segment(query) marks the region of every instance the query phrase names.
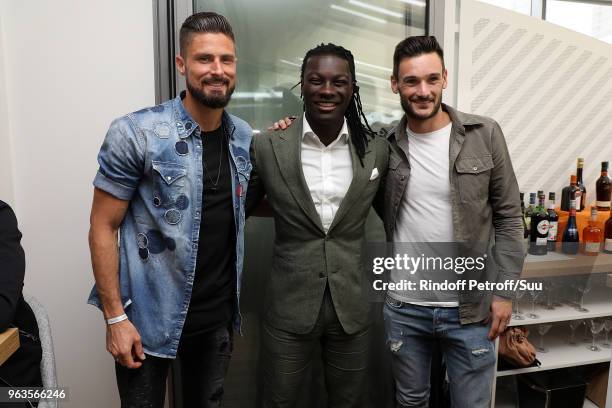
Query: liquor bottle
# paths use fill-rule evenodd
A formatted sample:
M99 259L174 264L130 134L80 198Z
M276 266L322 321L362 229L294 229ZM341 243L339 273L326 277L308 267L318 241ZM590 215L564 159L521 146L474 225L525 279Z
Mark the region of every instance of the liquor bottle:
M569 217L562 238L562 252L568 254L577 254L579 247L579 232L577 227L576 216L576 200L572 199L570 201L570 208Z
M582 196L582 192L577 184L577 175L570 175L570 185L564 188L562 192L562 200L566 200L566 211L570 211L570 207L569 204L572 199L576 201L576 209L578 210L579 206ZM563 211L563 205L562 208Z
M527 226L526 218L525 213L526 210L524 202L524 193L520 191L520 203L521 209L522 219L524 234L523 245L523 249L524 253L528 253L529 243L529 230Z
M527 224L525 220L525 212L526 210L524 202L524 193L520 191L520 202L522 218L524 230L524 238L528 238L529 234L529 229L527 228Z
M555 192L549 192L549 199L548 214L549 222L548 245L548 251L556 251L556 246L558 230L558 221L559 217L555 209Z
M604 252L611 253L612 253L612 212L611 210L610 215L610 216L606 222L605 225L604 232L605 230L604 237Z
M549 223L548 214L545 208L545 196L542 192L538 197L538 204L535 208L531 217L531 223L530 240L529 253L533 255L546 255L547 251L549 227Z
M582 193L577 184L577 176L573 175L570 178L570 184L562 189L561 206L561 211L570 211L570 201L573 197L577 202L577 208L579 208L579 203Z
M577 175L576 173L577 181L577 185L581 192L581 196L580 200L577 199L576 207L578 211L583 211L585 207L587 199L586 196L587 191L584 185L583 179L583 175L584 159L579 157L577 160Z
M536 199L536 193L530 193L529 204L529 205L525 210L525 215L524 217L527 229L530 233L531 229L531 217L533 213L535 207Z
M601 177L597 180L596 185L596 205L598 210L603 211L609 211L611 207L612 187L612 180L608 176L608 169L609 161L603 161L601 165Z
M598 211L596 207L592 205L591 210L591 217L587 226L583 230L583 239L585 244L584 249L584 253L587 255L596 255L599 253L601 246L601 228L597 224Z

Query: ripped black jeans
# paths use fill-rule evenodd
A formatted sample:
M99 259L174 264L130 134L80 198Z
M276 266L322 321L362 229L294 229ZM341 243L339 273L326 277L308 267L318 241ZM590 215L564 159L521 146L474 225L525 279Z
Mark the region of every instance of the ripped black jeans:
M191 408L211 408L220 406L223 393L223 381L229 365L233 346L233 337L231 329L225 326L216 330L186 339L182 339L178 349L178 356L180 360L182 384L183 406ZM172 360L148 355L139 369L129 369L118 364L115 365L117 381L121 402L121 408L162 408L164 404L167 374Z

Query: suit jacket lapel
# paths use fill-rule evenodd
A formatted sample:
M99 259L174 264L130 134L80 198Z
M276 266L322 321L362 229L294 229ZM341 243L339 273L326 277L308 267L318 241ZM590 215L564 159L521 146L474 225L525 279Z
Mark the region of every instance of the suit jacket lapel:
M311 197L310 192L303 174L301 159L301 147L303 123L303 117L298 117L290 128L279 133L278 137L271 137L272 145L281 174L291 194L302 210L305 214L322 233L324 231L322 224Z
M349 143L352 159L353 177L348 190L344 198L341 203L339 208L328 231L329 234L332 230L342 219L349 211L354 204L358 202L363 191L370 179L371 174L374 167L376 154L371 149L369 143L366 149L363 161L364 166L362 166L358 155L349 135Z

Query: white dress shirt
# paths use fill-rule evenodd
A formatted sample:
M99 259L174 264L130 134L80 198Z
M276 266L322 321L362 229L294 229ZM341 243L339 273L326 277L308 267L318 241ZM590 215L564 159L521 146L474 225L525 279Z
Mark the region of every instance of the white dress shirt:
M326 147L313 131L304 114L301 148L301 159L303 172L312 200L321 220L324 231L328 231L344 197L347 192L353 178L352 160L348 138L349 137L346 119L337 138Z

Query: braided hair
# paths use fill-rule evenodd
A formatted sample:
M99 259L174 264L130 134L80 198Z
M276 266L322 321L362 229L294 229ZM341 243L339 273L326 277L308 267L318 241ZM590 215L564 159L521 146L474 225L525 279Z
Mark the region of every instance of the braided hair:
M303 85L305 69L308 59L314 56L329 55L336 56L347 61L352 78L353 90L353 94L350 102L344 115L346 119L351 139L355 148L363 168L363 159L369 139L376 134L371 128L363 111L359 93L359 88L356 81L355 66L353 55L349 50L331 43L327 44L321 44L309 50L303 60L301 68L300 83L298 83Z

